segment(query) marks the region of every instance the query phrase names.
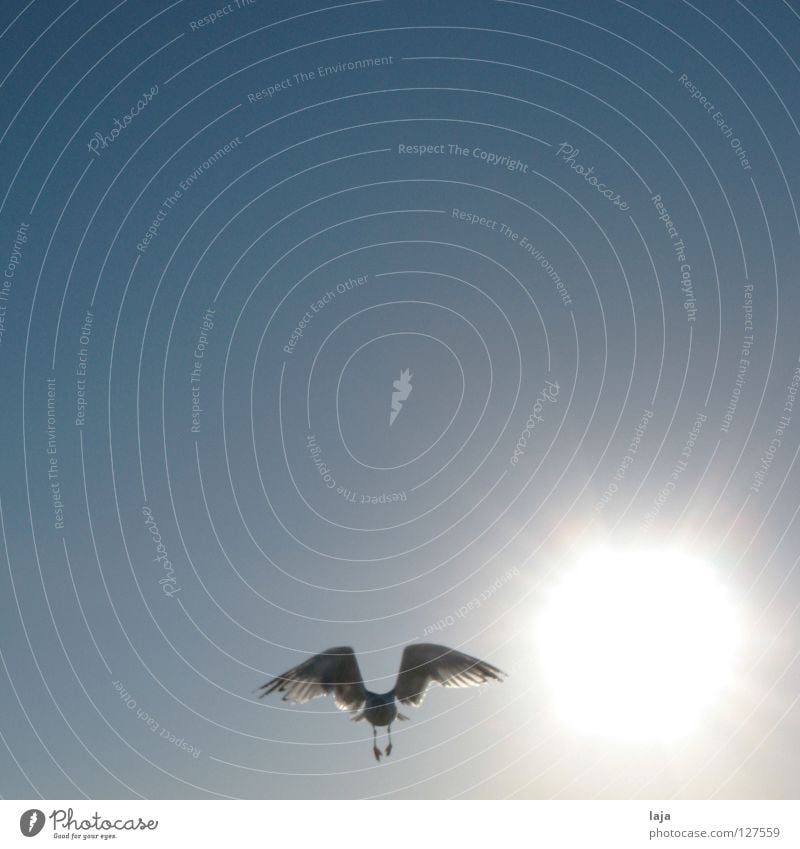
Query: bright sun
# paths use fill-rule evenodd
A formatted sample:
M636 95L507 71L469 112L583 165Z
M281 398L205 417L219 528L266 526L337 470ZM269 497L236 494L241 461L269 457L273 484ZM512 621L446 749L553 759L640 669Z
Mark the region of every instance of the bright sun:
M541 619L538 642L557 707L563 718L579 729L613 737L640 740L670 740L690 730L730 677L739 631L734 607L708 564L678 552L598 550L590 551L554 589Z

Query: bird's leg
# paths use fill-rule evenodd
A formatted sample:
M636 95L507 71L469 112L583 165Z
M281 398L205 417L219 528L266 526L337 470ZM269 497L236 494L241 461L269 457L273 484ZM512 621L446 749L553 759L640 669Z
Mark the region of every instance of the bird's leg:
M380 758L382 753L380 749L377 746L377 730L375 726L373 726L373 737L374 743L373 748L373 752L377 761L380 762Z
M385 753L387 757L390 755L392 750L391 733L391 727L390 725L387 727L388 743Z

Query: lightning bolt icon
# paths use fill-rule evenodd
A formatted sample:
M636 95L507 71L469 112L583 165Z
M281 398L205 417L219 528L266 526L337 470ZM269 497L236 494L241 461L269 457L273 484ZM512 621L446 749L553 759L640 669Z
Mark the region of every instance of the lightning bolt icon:
M33 829L38 820L38 811L32 811L29 820L29 826L28 828L29 834Z

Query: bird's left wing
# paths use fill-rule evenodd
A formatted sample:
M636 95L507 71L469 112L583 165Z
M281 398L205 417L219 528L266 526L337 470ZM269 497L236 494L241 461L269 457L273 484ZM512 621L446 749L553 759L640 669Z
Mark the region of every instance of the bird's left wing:
M501 680L505 674L498 668L486 662L445 646L425 643L407 645L402 655L401 666L395 686L395 696L401 703L419 706L428 687L435 683L447 687L470 687L480 685L490 680Z
M283 693L283 700L300 704L332 692L336 706L343 710L354 711L362 708L366 700L366 691L355 655L351 647L334 647L326 650L310 658L257 689L260 698L275 691Z

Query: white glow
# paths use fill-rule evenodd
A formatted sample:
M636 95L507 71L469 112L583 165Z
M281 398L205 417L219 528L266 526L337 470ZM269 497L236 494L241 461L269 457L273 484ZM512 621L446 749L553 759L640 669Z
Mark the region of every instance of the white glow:
M708 564L681 553L666 551L620 551L601 549L590 552L554 589L541 619L539 637L541 652L560 716L579 729L620 738L670 740L690 730L730 677L739 631L733 606Z

